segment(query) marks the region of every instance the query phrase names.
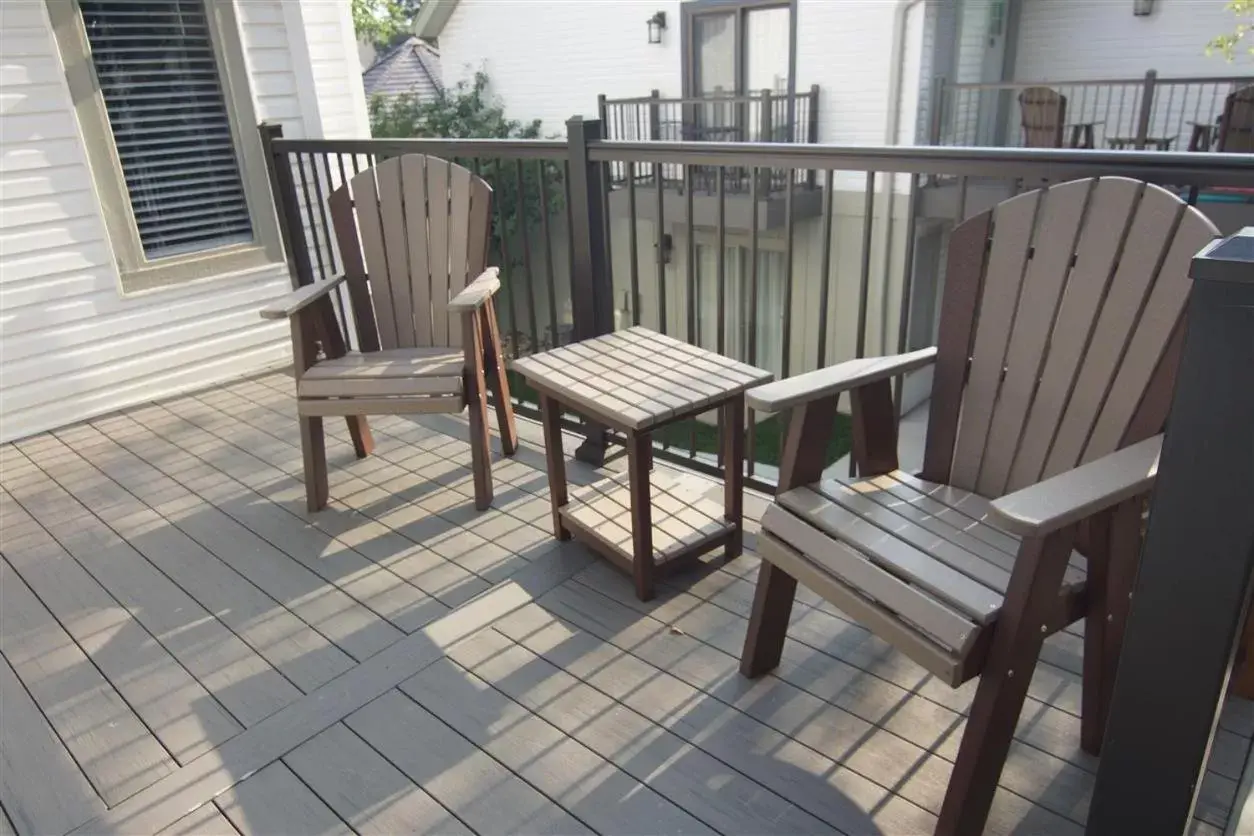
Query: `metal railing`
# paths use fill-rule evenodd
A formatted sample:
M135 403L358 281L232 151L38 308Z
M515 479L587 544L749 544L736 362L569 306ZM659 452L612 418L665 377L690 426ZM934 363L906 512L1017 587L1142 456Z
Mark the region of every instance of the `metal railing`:
M989 83L952 83L938 78L929 136L931 145L1018 147L1026 145L1020 95L1030 88L1048 88L1066 99L1062 114L1061 145L1076 148L1168 150L1209 150L1217 135L1217 123L1227 96L1239 88L1254 83L1254 75L1198 78L1160 78L1153 69L1140 78L1068 81L1037 81Z
M761 90L742 95L716 93L693 97L663 98L655 88L648 97L609 99L603 95L598 98L598 111L606 139L614 141L730 142L814 143L818 141L819 88L814 84L808 92L792 94ZM683 187L683 171L679 166L663 164L642 170L630 170L625 164L615 163L611 166L612 183L617 186L631 180L647 186L660 177L668 187ZM723 188L734 193L749 192L749 175L745 169L725 172ZM691 174L691 186L699 191L712 192L716 189L714 171L695 170ZM777 176L758 185L766 194L784 191L789 182L780 171Z
M284 139L276 126L262 126L271 182L293 276L302 284L332 276L342 269L325 202L329 193L382 159L408 153L432 154L462 163L485 177L495 190L489 262L502 267L501 330L511 357L639 324L771 370L782 378L851 358L907 350L932 344L948 234L956 223L1021 190L1077 177L1119 175L1146 180L1201 199L1242 216L1224 223L1254 224L1254 166L1247 155L932 147L848 147L785 143L618 142L601 140L601 122L572 119L566 141L382 139L376 140ZM658 455L711 474L721 474L717 425L696 420L673 426L657 438ZM660 165L677 167L681 183L698 171L712 172L714 191L706 196L686 191L665 201L660 179L640 195L611 189L615 165L643 169ZM769 491L782 439L782 417L751 415L747 426L748 482ZM780 170L789 180L814 179L818 211L801 213L803 190L784 190L780 224L770 226L757 191L764 173ZM926 394L917 382L897 381L897 406L908 408ZM748 171L748 197L732 194L726 184L739 171ZM530 411L533 394L519 384L513 393L520 412ZM922 181L941 178L949 186L921 188Z

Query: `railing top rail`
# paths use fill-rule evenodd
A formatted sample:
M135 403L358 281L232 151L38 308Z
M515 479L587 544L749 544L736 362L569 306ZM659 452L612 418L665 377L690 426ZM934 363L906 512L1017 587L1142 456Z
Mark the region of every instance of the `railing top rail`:
M277 139L272 142L273 151L280 153L327 153L388 155L393 156L408 153L420 153L443 157L493 157L511 159L538 159L561 160L567 158L568 146L564 140L464 139L422 138L371 138L367 139Z
M813 169L1014 178L1064 179L1087 176L1125 176L1155 182L1254 188L1254 155L1213 153L969 147L891 146L856 147L820 144L743 142L600 141L589 144L589 159L600 162L637 162L711 166Z
M686 97L660 97L656 98L649 96L625 98L607 98L604 102L608 105L658 104L707 104L716 103L739 104L761 101L763 97L761 91L751 91L745 94L732 95L712 94L704 96ZM805 99L811 97L811 91L807 90L791 94L786 92L771 92L772 100L786 100L790 98Z
M976 82L955 83L946 81L944 85L947 89L976 90L986 89L995 90L1002 89L1006 90L1023 89L1033 87L1065 87L1139 85L1146 83L1146 75L1137 77L1123 78L1066 80L1059 79L1030 81ZM1254 83L1254 75L1231 75L1225 76L1191 77L1155 77L1155 84L1160 85L1242 83Z

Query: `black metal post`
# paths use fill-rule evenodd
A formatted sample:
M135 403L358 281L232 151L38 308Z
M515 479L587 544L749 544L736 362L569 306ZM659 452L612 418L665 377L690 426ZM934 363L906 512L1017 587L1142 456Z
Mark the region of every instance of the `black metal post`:
M571 187L572 249L574 265L571 288L574 338L581 341L613 331L613 288L609 261L606 218L607 197L604 165L588 160L587 143L602 139L602 122L575 116L567 121ZM585 439L576 451L576 458L599 467L604 461L608 434L605 428L585 418L584 429Z
M1182 834L1188 829L1247 606L1254 560L1254 361L1254 226L1207 247L1193 262L1194 289L1190 303L1188 328L1138 575L1118 669L1086 833Z
M274 123L263 123L258 126L270 187L278 222L281 240L287 259L290 278L293 288L313 282L313 269L299 209L299 199L285 151L276 152L273 147L274 141L283 139L282 126Z
M1156 93L1157 75L1156 70L1150 69L1146 74L1141 93L1141 106L1138 114L1137 131L1135 139L1135 150L1145 150L1149 133L1154 101Z

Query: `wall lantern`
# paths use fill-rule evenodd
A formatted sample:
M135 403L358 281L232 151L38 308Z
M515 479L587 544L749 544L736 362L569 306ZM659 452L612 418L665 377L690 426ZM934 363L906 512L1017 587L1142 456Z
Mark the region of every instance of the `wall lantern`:
M662 40L662 31L666 29L666 15L664 11L659 11L647 20L648 32L648 44L660 44Z
M1136 16L1149 16L1153 13L1154 0L1133 0L1133 14Z

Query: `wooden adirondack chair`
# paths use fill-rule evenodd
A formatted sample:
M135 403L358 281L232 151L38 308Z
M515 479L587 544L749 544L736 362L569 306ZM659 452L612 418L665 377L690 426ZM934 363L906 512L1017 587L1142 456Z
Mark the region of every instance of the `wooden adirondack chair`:
M1234 91L1226 98L1224 110L1220 120L1219 133L1215 148L1217 151L1233 153L1254 153L1254 85L1248 85Z
M433 157L407 153L362 172L331 193L328 202L345 273L332 279L300 288L261 311L264 318L290 318L308 509L324 508L328 498L327 468L322 423L323 416L346 416L358 458L368 455L373 444L364 416L373 414L458 413L469 406L475 505L482 511L492 500L486 390L492 388L504 454L512 455L518 444L492 296L500 287L497 267L485 268L492 189L464 167ZM362 353L348 353L328 292L344 282Z
M1024 89L1019 95L1021 122L1023 133L1024 147L1033 148L1062 148L1067 101L1066 97L1051 88L1038 86Z
M763 560L740 669L756 678L778 665L798 580L952 686L981 677L940 817L938 833L975 834L983 829L1042 643L1051 634L1085 617L1082 746L1097 753L1139 550L1143 501L1153 485L1158 452L1180 351L1190 258L1218 232L1204 216L1164 189L1121 177L1072 181L1015 197L959 225L952 235L937 347L894 357L856 360L761 387L748 393L751 407L768 412L791 410L777 497L762 518L758 549ZM924 465L918 477L898 470L891 377L935 363ZM823 451L842 391L852 394L853 454L859 478L822 480Z

